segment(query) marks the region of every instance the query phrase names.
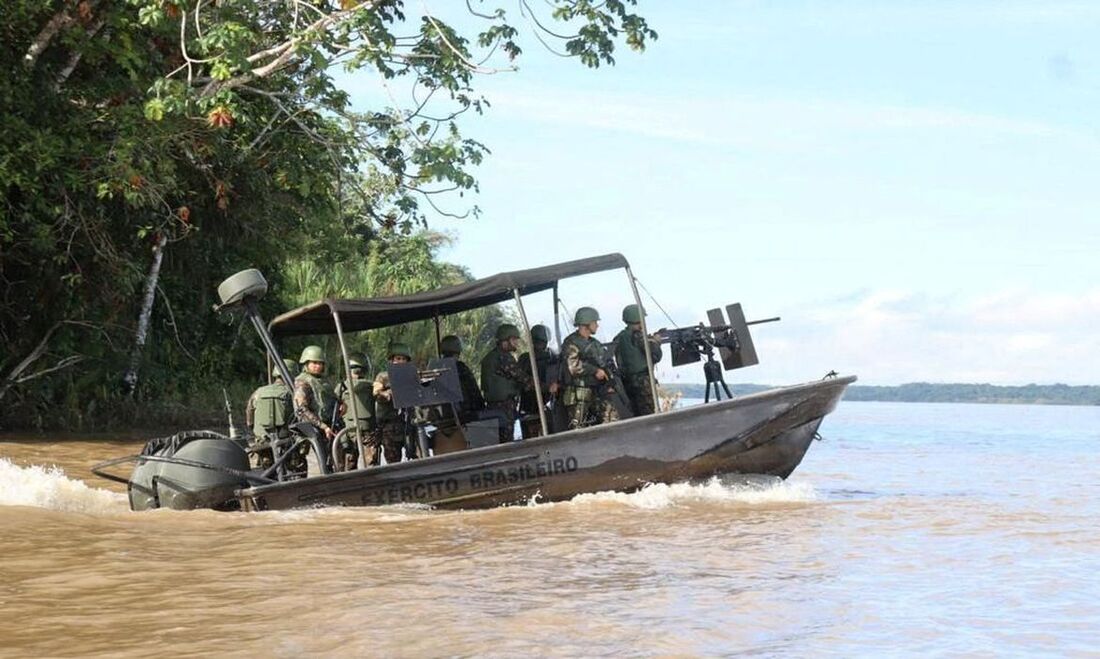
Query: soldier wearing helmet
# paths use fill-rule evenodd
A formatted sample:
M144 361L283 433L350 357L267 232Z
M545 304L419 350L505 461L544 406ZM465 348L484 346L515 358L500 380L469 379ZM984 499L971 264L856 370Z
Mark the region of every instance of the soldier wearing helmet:
M644 337L642 333L642 318L644 312L636 303L623 308L622 319L626 326L613 340L615 360L621 372L625 391L630 401L634 414L640 416L654 413L657 405L653 399L650 380L653 376L646 362L644 341L649 340L653 364L659 363L663 356L659 339L654 336Z
M301 418L314 426L330 441L335 435L335 431L330 424L334 417L336 402L335 393L331 385L322 378L325 368L325 357L323 349L316 345L309 345L302 351L299 363L302 369L295 379L294 392L294 405L300 412Z
M570 429L580 428L593 420L598 424L618 420L619 414L611 402L597 393L596 389L610 379L608 372L603 368L605 351L601 343L595 338L600 318L597 310L591 307L581 307L576 311L574 323L576 330L563 341L561 358L565 365L562 370L563 378L562 401Z
M559 356L549 348L549 327L539 324L531 327L532 351L535 357L538 373L538 381L543 393L544 403L559 392ZM538 401L533 384L524 388L520 398L520 411L524 417L533 417L538 415ZM521 423L524 438L538 436L541 427L533 424L524 425ZM521 368L529 368L530 354L526 352L519 356L518 361Z
M400 462L409 424L394 406L388 371L383 371L377 374L373 384L373 395L375 402L375 413L377 428L377 437L387 464L393 464ZM387 358L389 364L404 364L412 361L412 353L407 344L402 342L392 342L387 349ZM376 455L373 464L378 464L378 459Z
M497 345L481 360L481 384L487 406L503 413L503 419L500 435L501 443L512 441L520 392L532 382L532 374L518 363L514 354L518 347L521 333L514 324L504 323L497 328L495 335Z
M372 389L372 384L367 378L366 367L367 361L363 353L350 353L347 366L351 376L351 386L342 381L337 391L342 419L346 432L342 432L337 452L343 458L339 462L334 455L334 466L337 470L346 471L355 468L358 455L356 440L357 434L363 436L366 464L374 464L377 448L373 441L375 405Z
M272 382L255 390L248 399L245 410L245 424L252 429L254 440L260 447L256 452L259 467L267 469L273 462L273 452L269 445L271 441L289 437L289 427L294 419L294 408L291 389L284 381L277 365L272 368L271 374ZM287 369L292 376L297 373L297 364L289 359L283 360Z
M485 400L480 389L476 378L469 366L460 358L463 347L461 339L455 335L449 335L441 338L440 350L443 357L451 357L456 360L457 370L463 399L459 411L463 421L476 418L478 413L486 407Z

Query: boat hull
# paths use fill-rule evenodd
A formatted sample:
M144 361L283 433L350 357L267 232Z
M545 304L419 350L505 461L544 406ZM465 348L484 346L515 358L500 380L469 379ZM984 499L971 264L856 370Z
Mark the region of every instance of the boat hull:
M800 464L824 417L835 408L847 386L857 378L850 376L779 388L726 400L518 442L457 452L425 459L244 489L236 493L243 510L277 510L317 506L362 506L416 503L441 508L483 508L537 501L565 500L582 493L605 491L633 491L647 484L700 480L723 474L763 474L785 478Z

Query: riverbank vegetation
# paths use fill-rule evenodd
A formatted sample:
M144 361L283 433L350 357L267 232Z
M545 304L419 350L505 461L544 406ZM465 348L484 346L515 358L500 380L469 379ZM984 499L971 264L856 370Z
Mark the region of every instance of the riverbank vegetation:
M272 291L260 305L265 317L326 295L369 295L406 292L464 280L469 273L438 258L444 238L429 229L438 214L475 218L479 210L463 195L477 191L476 168L490 150L459 130L466 117L488 111L488 101L475 90L479 74L515 71L523 37L534 38L589 67L613 63L617 44L640 50L656 35L633 9L634 1L561 0L537 7L491 2L443 5L447 18L396 0L126 0L10 0L0 22L0 426L90 429L180 421L221 401L223 386L238 402L262 376L265 358L258 342L240 322L211 314L217 282L240 269L256 266L267 275ZM496 312L455 317L449 329L477 342ZM335 76L371 81L370 107L354 106ZM404 336L427 355L432 334L420 326ZM377 360L387 335L366 347Z

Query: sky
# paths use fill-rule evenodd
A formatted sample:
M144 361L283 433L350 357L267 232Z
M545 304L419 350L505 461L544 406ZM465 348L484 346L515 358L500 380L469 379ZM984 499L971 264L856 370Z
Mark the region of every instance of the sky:
M527 37L519 72L483 76L476 85L493 105L484 116L464 118L463 131L493 151L476 173L481 193L452 201L456 210L471 200L483 210L480 219L431 221L457 238L442 257L467 266L476 276L619 251L668 317L643 293L651 327L694 324L704 319L706 309L741 302L749 318L781 316L782 322L755 327L753 336L762 364L725 374L730 382L785 384L821 378L829 370L859 375L861 383L952 382L1100 384L1100 129L1100 2L944 1L721 1L680 3L640 0L638 10L661 36L641 55L621 48L615 66L593 70L553 55ZM599 336L607 342L621 329L620 310L632 300L625 274L616 273L562 283L566 306L595 305L604 319ZM553 321L549 296L535 296L525 306L532 323ZM659 368L661 381L700 382L700 367ZM360 104L377 97L377 82L355 78L349 87ZM426 5L435 13L463 6L438 0Z

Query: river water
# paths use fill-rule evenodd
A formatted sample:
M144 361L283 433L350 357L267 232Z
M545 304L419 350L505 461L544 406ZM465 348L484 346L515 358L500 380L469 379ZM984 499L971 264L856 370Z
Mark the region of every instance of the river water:
M658 485L630 495L607 493L582 496L570 502L471 512L444 512L402 507L255 513L173 512L130 513L121 489L93 478L87 468L94 461L134 451L140 444L120 440L0 437L0 656L298 655L730 655L1100 655L1100 407L1062 407L844 402L822 425L823 436L790 480Z

